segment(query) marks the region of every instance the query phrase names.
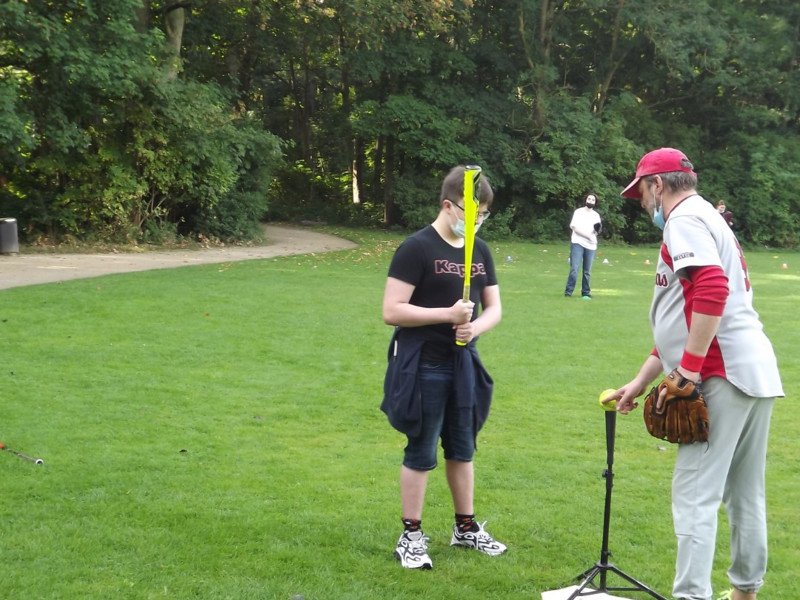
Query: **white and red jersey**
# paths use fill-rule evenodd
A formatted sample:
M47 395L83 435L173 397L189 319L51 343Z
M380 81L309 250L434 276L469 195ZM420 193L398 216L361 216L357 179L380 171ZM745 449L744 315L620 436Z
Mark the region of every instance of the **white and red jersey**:
M775 354L752 303L753 294L743 253L735 235L717 210L699 195L692 195L676 205L669 215L664 232L656 276L650 320L656 346L665 372L669 372L680 364L688 334L691 317L694 291L692 283L679 275L683 269L693 267L720 266L728 279L729 294L717 333L708 351L701 373L703 380L715 376L723 377L749 396L766 398L784 396Z

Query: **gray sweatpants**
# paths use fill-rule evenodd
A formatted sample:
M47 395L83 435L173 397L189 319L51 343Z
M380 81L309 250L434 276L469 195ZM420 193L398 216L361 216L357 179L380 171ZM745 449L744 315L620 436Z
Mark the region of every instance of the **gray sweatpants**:
M774 399L754 398L746 395L724 379L712 378L702 384L709 411L710 433L708 443L683 444L679 446L672 483L672 504L674 528L677 538L676 574L673 589L673 597L689 600L710 600L712 596L711 579L715 551L719 505L723 501L729 518L731 542L731 564L727 574L731 584L740 590L754 592L762 586L767 564L767 539L765 485L765 470L768 435Z

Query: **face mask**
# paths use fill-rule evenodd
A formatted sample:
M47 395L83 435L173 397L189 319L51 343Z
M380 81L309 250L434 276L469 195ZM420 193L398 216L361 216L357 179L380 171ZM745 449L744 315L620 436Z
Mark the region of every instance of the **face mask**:
M458 219L455 225L451 224L451 232L458 237L465 238L466 234L465 229L465 221L462 219ZM482 223L479 222L475 224L475 231L476 235L479 230Z
M594 208L595 204L593 203L588 203L588 201L585 205L587 208L592 209Z
M450 225L452 233L458 237L465 238L466 233L465 232L465 221L462 219L458 219L456 223Z
M661 230L665 229L666 222L663 213L663 205L658 205L655 209L652 217L652 221L656 227L657 227ZM656 206L656 199L655 194L653 194L654 206Z

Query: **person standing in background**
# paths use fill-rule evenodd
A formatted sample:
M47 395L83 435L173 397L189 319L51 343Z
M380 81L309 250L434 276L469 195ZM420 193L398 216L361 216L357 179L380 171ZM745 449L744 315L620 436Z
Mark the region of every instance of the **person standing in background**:
M733 224L732 211L728 210L724 201L720 200L717 204L717 210L722 216L726 223L733 229Z
M597 199L595 193L590 193L585 197L584 205L574 211L570 224L571 233L570 258L570 268L564 294L567 297L571 297L576 286L579 264L582 268L581 295L583 300L591 300L591 290L590 285L591 269L597 247L597 236L602 230L602 224L600 216L595 210Z

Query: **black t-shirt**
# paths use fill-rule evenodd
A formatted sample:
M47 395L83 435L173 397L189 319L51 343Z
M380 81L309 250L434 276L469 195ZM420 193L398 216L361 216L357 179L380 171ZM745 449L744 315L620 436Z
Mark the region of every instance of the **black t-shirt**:
M398 248L389 267L389 276L415 286L409 303L419 306L431 308L452 306L463 295L464 273L464 248L455 248L445 241L433 227L429 225L406 239ZM476 236L473 252L470 297L475 304L472 320L477 318L481 295L485 287L497 284L494 263L487 244ZM451 359L456 338L451 323L425 326L429 329L435 342L429 342L423 350L422 359L441 362Z

